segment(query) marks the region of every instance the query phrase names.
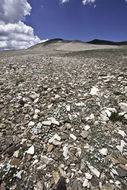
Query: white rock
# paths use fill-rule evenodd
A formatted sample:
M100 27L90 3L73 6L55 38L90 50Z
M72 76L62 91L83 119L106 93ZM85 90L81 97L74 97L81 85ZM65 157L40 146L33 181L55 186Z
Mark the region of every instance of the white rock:
M92 120L95 118L94 114L89 115L91 116L84 118L87 120L85 121Z
M55 100L56 99L60 98L60 95L56 94L55 96Z
M115 183L116 186L119 187L121 186L121 182L117 180Z
M48 109L50 109L51 108L53 104L49 104L51 105L48 105Z
M40 112L40 110L39 109L35 109L35 114L39 114Z
M125 119L127 119L127 114L124 115Z
M57 146L62 144L63 143L56 140L53 140L52 144Z
M32 127L36 124L32 121L30 121L28 125L28 127Z
M77 138L75 135L71 134L70 133L70 137L74 140L78 139Z
M121 140L121 145L117 145L116 147L122 154L124 146L126 145L125 141Z
M35 100L35 99L39 97L39 94L38 94L34 92L32 92L32 93L29 97Z
M66 105L66 109L69 113L70 111L70 105Z
M100 116L102 121L106 121L105 122L109 120L110 119L106 116L102 114Z
M20 179L23 177L21 176L23 172L24 171L20 171L14 176Z
M95 95L98 96L99 94L99 89L96 87L92 87L90 93L93 97Z
M126 134L124 131L120 130L119 129L118 134L120 134L123 138L127 135Z
M83 183L83 187L87 187L89 184L88 179L85 179Z
M39 98L36 98L34 101L35 105L39 100Z
M86 180L87 179L89 180L92 179L92 175L88 173L85 173Z
M124 111L127 112L127 103L121 102L123 103L119 103L120 108Z
M36 119L34 120L38 119L38 115L36 114L34 114L33 119Z
M107 108L109 111L117 113L116 112L118 111L114 108Z
M86 105L82 102L80 103L76 103L74 104L78 107L82 107Z
M99 150L100 154L104 155L105 157L107 155L108 151L108 149L106 148L101 148L103 149Z
M42 123L39 122L37 125L37 128L41 128L42 127Z
M91 166L89 162L87 162L87 165L91 172L99 178L100 177L100 173L97 169L92 166Z
M84 127L84 128L86 131L90 129L90 127L91 126L87 125L85 126Z
M52 122L51 123L59 126L59 122L54 118L52 117L48 119Z
M80 157L82 152L81 148L77 147L77 152L79 157Z
M19 150L18 150L14 152L13 156L17 158L18 158L19 154Z
M108 117L112 116L111 115L111 113L108 109L106 110L105 111Z
M34 146L33 145L25 152L28 154L33 155L34 153Z
M61 139L61 137L57 134L55 134L50 140L49 138L49 143L53 143L54 140L56 140L60 141Z
M43 121L42 124L44 125L49 126L53 123L50 121Z
M26 139L22 139L21 144L22 144L28 140Z
M111 170L114 175L119 175L117 171L116 171L113 167L112 170Z
M45 164L49 164L54 162L55 161L51 158L49 158L46 156L41 155L41 159Z
M125 88L125 92L127 95L127 85Z
M68 157L69 159L68 154L68 148L66 144L63 148L63 155L67 161Z
M37 162L38 164L38 160L36 160L38 159L34 160L33 164L34 166Z

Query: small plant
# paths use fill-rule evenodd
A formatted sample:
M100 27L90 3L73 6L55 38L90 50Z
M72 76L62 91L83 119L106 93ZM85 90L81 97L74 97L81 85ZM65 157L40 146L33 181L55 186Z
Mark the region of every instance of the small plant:
M113 112L110 117L109 119L113 122L117 122L118 121L123 122L124 118L124 115L119 115L118 112Z
M123 95L122 93L118 91L114 91L114 93L116 96Z

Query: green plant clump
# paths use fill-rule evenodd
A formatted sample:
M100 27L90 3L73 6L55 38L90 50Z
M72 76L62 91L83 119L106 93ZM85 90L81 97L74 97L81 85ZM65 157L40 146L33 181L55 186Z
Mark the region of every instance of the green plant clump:
M117 122L118 121L123 122L124 120L124 115L119 115L118 112L113 112L110 117L109 119L113 122Z

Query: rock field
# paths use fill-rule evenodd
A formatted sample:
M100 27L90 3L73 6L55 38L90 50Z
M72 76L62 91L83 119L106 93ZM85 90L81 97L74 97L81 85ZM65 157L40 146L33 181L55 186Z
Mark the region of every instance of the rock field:
M0 190L55 190L58 186L60 180L66 181L66 187L59 188L59 190L127 190L127 50L122 48L119 50L95 50L48 55L31 53L28 54L12 53L0 53Z

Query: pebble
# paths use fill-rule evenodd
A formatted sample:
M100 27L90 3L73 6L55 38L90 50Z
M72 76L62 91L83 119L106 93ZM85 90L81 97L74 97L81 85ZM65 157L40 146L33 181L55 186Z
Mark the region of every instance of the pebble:
M86 180L87 179L89 180L92 179L92 175L88 173L85 173Z
M85 139L88 137L89 133L88 131L83 131L79 134Z
M32 121L30 121L28 125L28 127L32 127L36 124Z
M40 110L39 109L35 109L35 114L39 114L40 112Z
M60 178L59 173L60 172L54 171L52 173L55 184L57 184Z
M63 148L63 155L67 161L68 157L69 159L68 154L68 146L66 144Z
M52 118L49 118L52 124L58 125L59 127L59 123L55 118L51 117Z
M27 154L34 155L34 146L32 145L26 152Z
M99 150L100 154L104 155L105 157L107 155L108 151L108 149L106 148L101 148L103 149Z
M20 179L22 178L22 175L23 171L20 171L14 176Z
M66 105L66 109L69 113L70 112L70 108L71 110L70 105Z
M119 104L120 108L124 111L127 112L127 103L122 102L120 103Z
M122 154L124 146L126 145L125 141L121 140L121 145L117 145L116 147Z
M73 183L72 188L72 190L82 190L82 186L80 181L79 180L75 180Z
M89 186L89 182L88 179L85 179L83 183L83 187L88 187Z
M126 135L126 133L122 130L118 130L118 134L119 134L124 138Z
M70 137L74 140L78 139L77 138L75 135L71 134L70 133Z
M51 158L49 158L46 156L41 155L41 160L47 165L53 163L55 161Z
M14 152L13 156L17 158L18 158L19 154L19 150L18 150Z
M52 122L50 121L43 121L42 124L46 126L51 126Z
M93 174L99 178L100 177L100 173L97 169L90 165L91 164L87 162L87 165L90 170Z
M85 128L84 129L87 131L91 128L89 127L91 126L87 125L83 127Z
M47 151L48 153L52 151L54 147L53 145L49 145L47 149Z
M94 95L97 96L99 95L99 89L96 87L92 87L90 93L93 97Z
M48 142L51 143L53 143L55 145L61 145L62 142L58 142L61 141L61 137L57 134L55 134L51 139L50 138Z

